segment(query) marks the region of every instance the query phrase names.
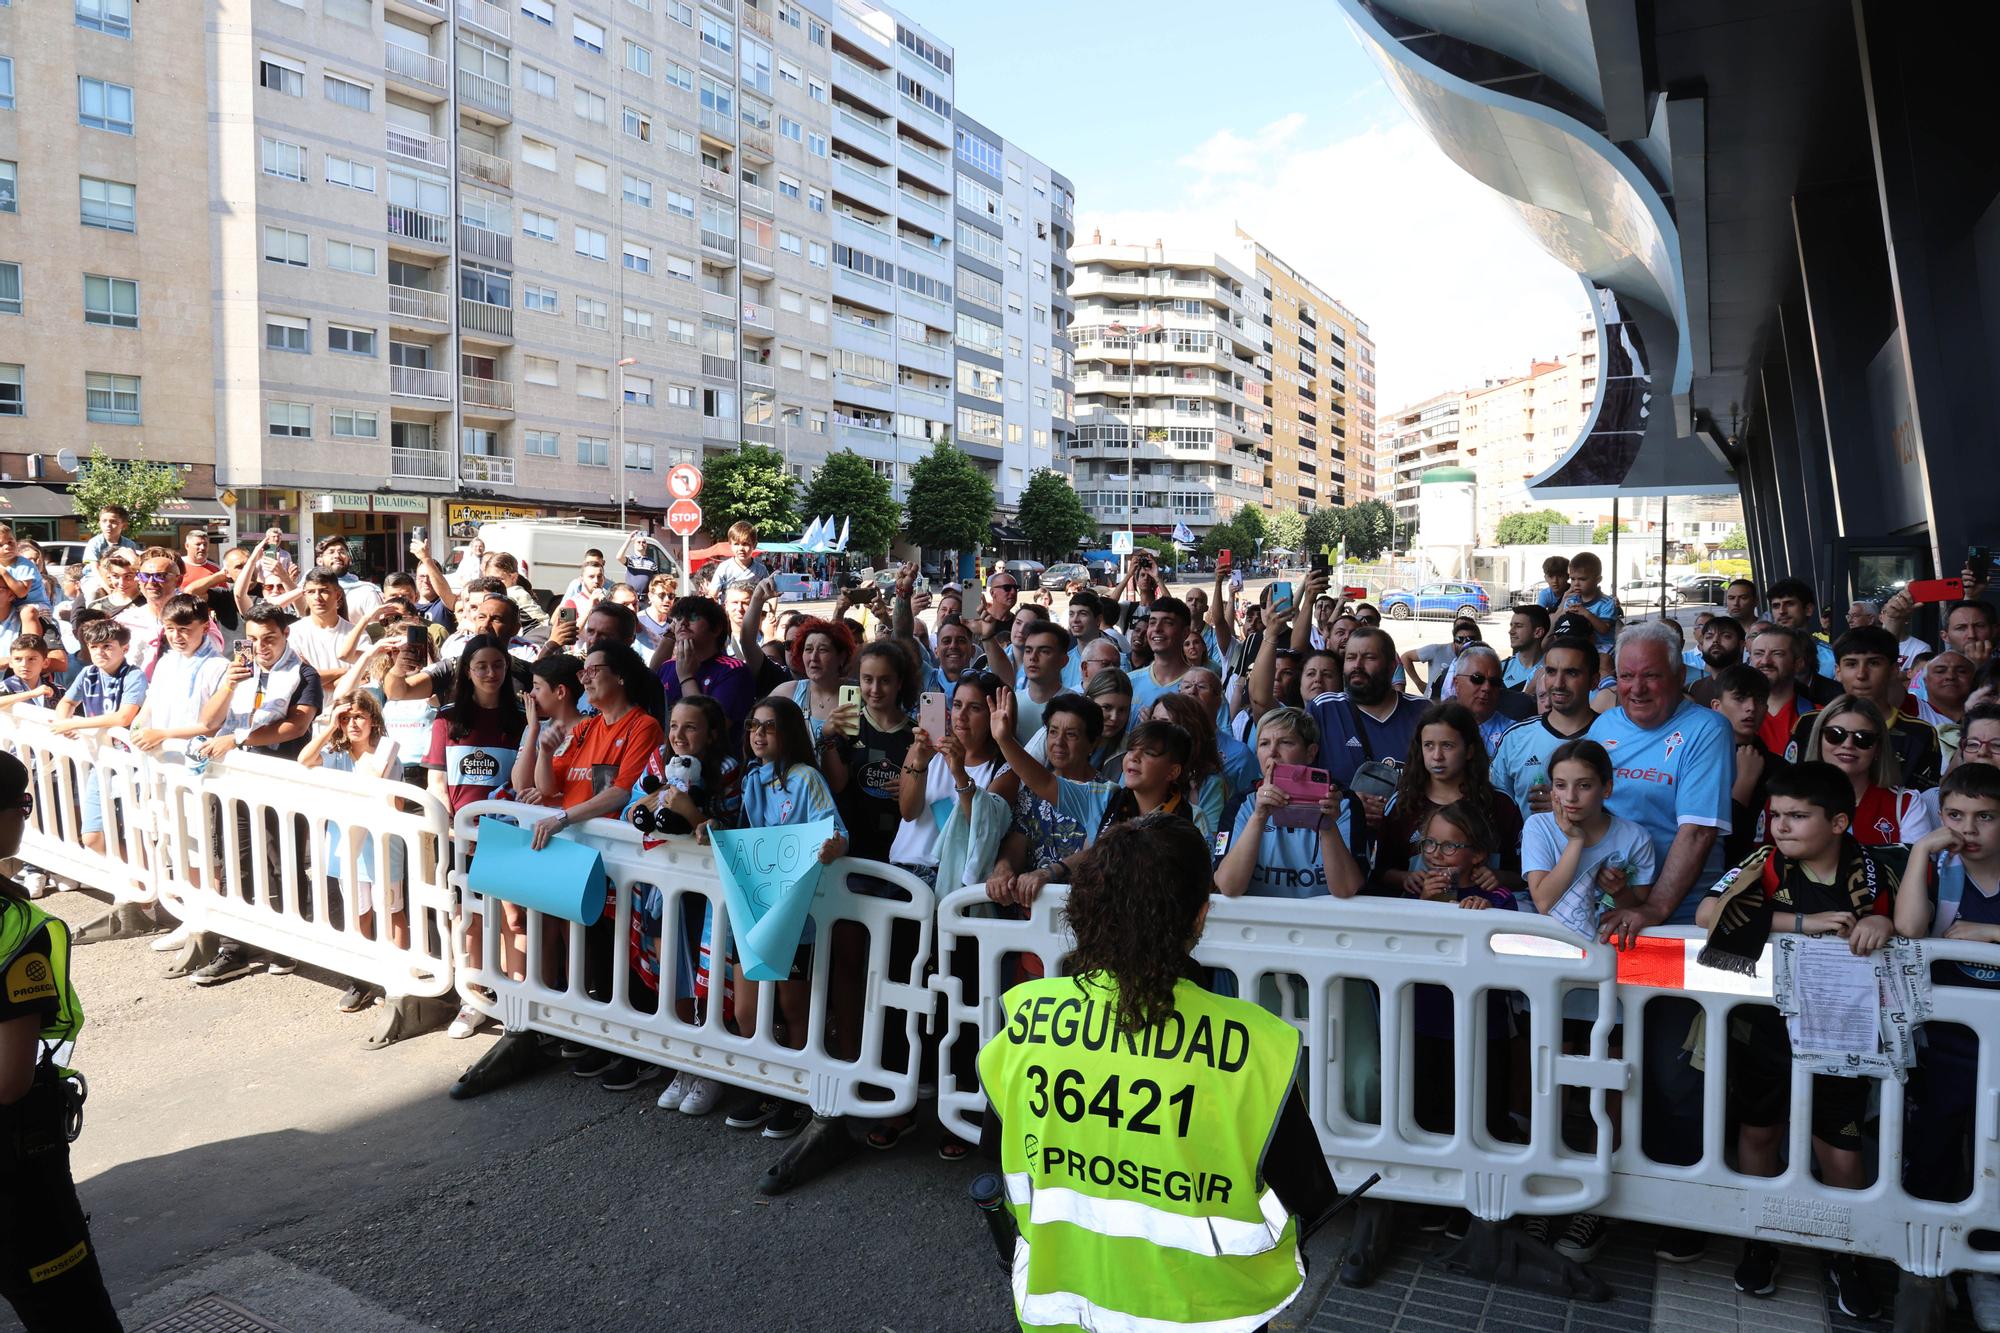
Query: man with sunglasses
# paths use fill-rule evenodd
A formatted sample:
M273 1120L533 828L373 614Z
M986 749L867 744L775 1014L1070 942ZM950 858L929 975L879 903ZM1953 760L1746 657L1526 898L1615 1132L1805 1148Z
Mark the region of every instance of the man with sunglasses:
M1400 659L1407 681L1416 688L1423 689L1431 700L1440 701L1448 697L1444 691L1459 658L1472 644L1482 641L1482 632L1477 622L1468 618L1454 620L1450 642L1442 644L1423 645L1403 652Z
M1509 695L1533 709L1532 701L1525 696L1505 688L1502 664L1496 651L1485 643L1473 643L1459 657L1451 681L1453 697L1473 714L1489 756L1493 754L1502 736L1515 722L1525 720L1502 711L1503 700Z
M1942 750L1936 727L1914 715L1902 713L1897 692L1898 642L1894 634L1876 625L1849 630L1834 644L1835 676L1843 693L1866 700L1875 705L1889 722L1889 742L1900 764L1902 787L1920 791L1936 787L1942 774ZM1795 763L1805 754L1812 722L1808 716L1796 721L1784 756Z

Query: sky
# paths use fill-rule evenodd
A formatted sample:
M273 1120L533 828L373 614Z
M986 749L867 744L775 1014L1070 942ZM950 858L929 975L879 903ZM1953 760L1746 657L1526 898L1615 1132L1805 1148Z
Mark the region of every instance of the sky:
M1077 238L1221 247L1238 224L1368 323L1378 349L1377 411L1386 412L1437 392L1525 371L1531 358L1572 350L1586 310L1581 283L1531 242L1508 203L1454 166L1404 112L1332 0L1066 0L893 0L899 8L954 48L956 98L965 111L1069 178L1076 187Z

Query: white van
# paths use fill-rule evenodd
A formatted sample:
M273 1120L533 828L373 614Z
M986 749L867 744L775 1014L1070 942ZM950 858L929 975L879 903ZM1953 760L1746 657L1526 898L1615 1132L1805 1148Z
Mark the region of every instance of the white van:
M482 524L478 534L487 552L506 551L524 563L529 580L538 589L558 594L577 576L586 549L601 550L607 561L606 582L615 584L626 577L617 557L629 534L616 528L579 519L506 519ZM661 572L678 572L678 563L660 542L648 537L648 543Z

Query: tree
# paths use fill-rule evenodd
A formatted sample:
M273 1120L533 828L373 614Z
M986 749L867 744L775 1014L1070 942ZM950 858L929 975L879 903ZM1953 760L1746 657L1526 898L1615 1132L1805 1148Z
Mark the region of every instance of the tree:
M1031 475L1019 501L1019 521L1037 558L1049 563L1064 558L1096 531L1096 524L1082 505L1066 475L1044 467Z
M900 524L900 512L887 479L876 474L867 461L848 449L829 455L808 486L802 504L805 514L813 516L832 516L837 527L845 523L849 532L849 552L861 556L886 556L894 543Z
M1177 566L1180 558L1178 549L1170 539L1155 535L1147 534L1134 536L1134 547L1151 551L1157 556L1162 567Z
M749 521L764 539L775 539L776 534L797 535L803 527L795 506L796 484L779 453L767 447L746 445L736 453L723 455L704 464L703 488L699 500L704 513L706 530L718 536L738 521Z
M970 457L947 441L939 441L930 455L913 466L905 504L907 536L926 550L964 552L989 544L994 502L991 483Z
M1296 509L1275 509L1266 514L1267 552L1272 546L1296 552L1302 549L1306 539L1307 525L1306 517Z
M71 489L72 508L85 522L86 527L94 528L98 512L107 505L121 505L130 515L130 528L136 532L151 528L160 509L183 492L185 474L178 467L137 459L117 460L107 455L101 445L94 447L89 458L82 463Z
M1347 508L1343 534L1348 558L1360 561L1373 561L1390 549L1394 538L1398 535L1394 510L1381 500L1368 500Z
M1628 534L1632 531L1629 525L1621 522L1616 525L1615 530L1613 523L1605 522L1598 525L1593 534L1592 545L1602 544L1608 541L1614 531L1623 534Z
M1496 544L1504 546L1522 544L1546 544L1549 539L1550 525L1569 521L1561 512L1549 508L1528 512L1509 514L1502 518L1496 530Z
M1737 524L1725 534L1719 545L1718 549L1735 551L1749 551L1749 539L1745 527L1741 524Z
M1337 548L1342 540L1345 532L1345 510L1333 507L1318 507L1305 518L1303 545L1308 554Z

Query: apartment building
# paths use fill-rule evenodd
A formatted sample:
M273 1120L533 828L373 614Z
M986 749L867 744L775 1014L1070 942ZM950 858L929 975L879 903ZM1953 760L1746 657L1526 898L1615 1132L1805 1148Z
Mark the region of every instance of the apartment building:
M1595 329L1588 326L1581 331L1578 348L1560 356L1532 361L1526 374L1489 379L1480 389L1466 391L1461 423L1467 463L1478 478L1477 524L1480 542L1493 544L1499 523L1507 514L1546 508L1557 509L1576 522L1595 521L1603 501L1546 503L1529 496L1526 485L1573 445L1589 419L1597 384Z
M858 0L383 0L259 0L209 8L207 28L111 0L28 6L0 3L0 78L0 198L16 201L15 220L0 215L0 283L16 262L37 336L0 343L0 451L56 422L75 442L206 466L244 531L277 521L350 534L365 561L395 564L407 529L508 515L658 513L666 467L754 442L779 448L802 479L833 449L854 448L900 487L928 442L961 425L959 356L975 357L955 295L965 182L949 46L888 9ZM1024 394L985 459L1001 489L1059 436L1055 288L1071 204L1068 182L984 130L998 154L1002 195L1003 256L1019 250L1020 329L999 344L1003 372ZM53 298L58 284L137 319L137 328L69 317ZM92 226L93 211L138 217L123 233ZM81 188L81 236L60 216ZM1047 370L1036 397L1014 366Z
M1086 509L1104 525L1165 534L1181 523L1196 533L1230 520L1241 506L1265 504L1264 457L1268 444L1264 390L1271 368L1265 344L1263 285L1255 270L1216 250L1107 242L1096 235L1069 251L1073 268L1076 433L1070 452L1073 482Z
M1394 509L1398 528L1407 528L1418 520L1419 482L1423 473L1438 468L1469 467L1462 437L1461 419L1466 397L1464 391L1453 391L1433 396L1383 415L1378 422L1377 457L1387 464L1387 479L1381 481L1382 469L1378 466L1378 489Z
M1266 444L1261 452L1267 505L1310 509L1323 506L1341 506L1359 498L1348 484L1363 438L1372 446L1375 429L1373 396L1374 346L1365 323L1290 264L1239 228L1235 235L1245 265L1255 270L1263 285L1269 377L1264 382Z

